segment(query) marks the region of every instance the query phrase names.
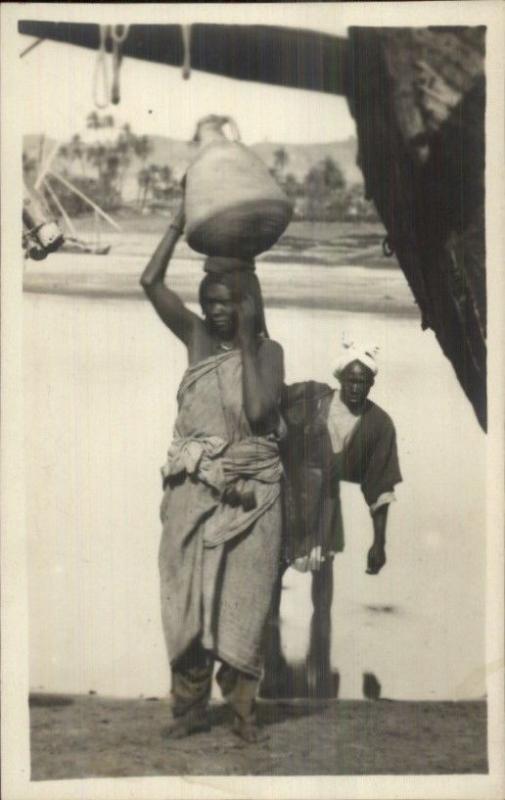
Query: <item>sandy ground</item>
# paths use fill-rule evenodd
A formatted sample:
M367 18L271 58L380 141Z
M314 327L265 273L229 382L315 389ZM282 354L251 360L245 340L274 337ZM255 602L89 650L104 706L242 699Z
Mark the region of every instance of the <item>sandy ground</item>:
M414 316L419 313L405 279L394 258L386 258L382 251L383 230L379 224L323 223L301 223L293 223L277 245L257 258L257 270L268 306L373 312ZM60 252L50 255L44 262L25 261L24 290L30 292L108 298L144 298L139 283L140 274L157 244L166 225L166 218L144 219L144 228L107 233L106 241L112 245L110 253L104 256ZM182 239L178 244L170 268L170 285L187 302L196 302L204 257L192 251Z
M335 701L322 706L259 703L259 720L269 735L265 743L245 746L229 730L227 710L222 704L212 708L213 731L174 742L165 741L161 733L169 714L168 701L155 698L144 700L114 700L93 696L46 696L32 697L31 720L32 780L102 777L170 775L341 775L481 773L487 772L486 749L486 706L484 702L373 702Z

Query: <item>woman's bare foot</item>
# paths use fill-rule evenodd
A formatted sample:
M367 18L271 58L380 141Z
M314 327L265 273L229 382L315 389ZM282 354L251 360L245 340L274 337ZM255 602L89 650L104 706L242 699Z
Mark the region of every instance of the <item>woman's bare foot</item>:
M241 738L245 742L249 744L261 743L266 741L269 739L269 735L254 722L243 719L237 716L234 720L232 729L234 734Z
M197 733L210 731L211 727L210 721L207 709L195 709L189 711L181 717L175 717L169 725L162 729L162 737L170 739L177 740Z

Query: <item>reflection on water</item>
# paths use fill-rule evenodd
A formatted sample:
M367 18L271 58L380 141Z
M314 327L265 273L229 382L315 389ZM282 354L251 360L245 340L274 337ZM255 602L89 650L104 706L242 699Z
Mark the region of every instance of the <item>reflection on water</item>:
M184 350L161 325L146 302L25 295L25 393L27 522L29 566L31 685L35 690L155 696L168 690L168 670L161 629L158 598L157 553L159 536L160 468L169 442L175 411L175 390L186 363ZM391 508L388 535L388 563L379 576L366 576L366 553L372 538L372 523L358 486L343 485L342 495L347 550L335 559L331 667L339 676L339 697L362 697L365 686L384 697L437 699L480 695L485 688L471 679L484 660L484 442L470 407L431 334L421 332L418 321L363 314L270 309L269 332L285 346L288 382L308 378L327 381L343 330L367 337L381 346L381 370L371 396L393 416L397 429L404 482L397 491L398 502ZM284 652L290 662L302 662L307 652L311 611L310 578L290 570L285 576L282 608Z

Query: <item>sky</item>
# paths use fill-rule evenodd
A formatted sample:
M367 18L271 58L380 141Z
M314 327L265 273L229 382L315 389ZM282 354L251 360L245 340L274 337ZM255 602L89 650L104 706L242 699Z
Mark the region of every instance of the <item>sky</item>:
M189 80L182 80L181 69L124 58L121 70L121 103L97 113L112 113L118 124L129 122L136 134L161 135L186 140L192 139L197 120L210 113L231 115L237 121L244 143L263 141L294 143L314 143L343 140L354 134L355 128L344 98L324 94L239 81L193 71ZM19 68L24 104L23 133L43 133L52 138L66 140L76 133L84 133L86 116L95 108L93 93L97 52L69 45L46 41L21 59ZM319 26L338 35L345 35L345 27L326 23ZM18 35L20 52L34 40L30 37ZM107 56L109 73L111 56Z

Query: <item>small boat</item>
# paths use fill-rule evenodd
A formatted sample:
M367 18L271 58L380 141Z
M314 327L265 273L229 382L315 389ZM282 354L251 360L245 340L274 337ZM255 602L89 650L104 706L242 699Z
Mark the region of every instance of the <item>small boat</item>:
M106 245L92 244L74 237L69 237L67 236L61 248L61 252L78 254L81 253L99 255L106 255L110 252L111 246L110 244Z
M25 257L39 261L45 259L48 254L61 248L64 241L63 231L47 206L42 196L37 192L35 188L24 183L23 205L22 212L22 244Z

